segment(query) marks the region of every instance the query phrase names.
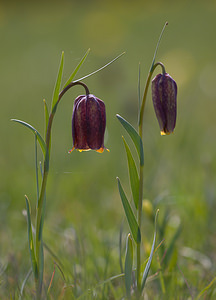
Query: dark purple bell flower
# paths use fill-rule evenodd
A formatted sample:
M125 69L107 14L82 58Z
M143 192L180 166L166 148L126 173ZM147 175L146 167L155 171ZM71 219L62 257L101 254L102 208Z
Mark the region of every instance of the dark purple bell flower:
M75 148L80 151L95 150L101 154L104 150L104 136L106 124L106 120L105 105L103 101L97 98L91 94L86 95L82 95L76 98L74 102L73 114L72 119L72 126L73 148L68 152L72 152Z
M162 74L158 74L152 81L152 97L154 108L159 124L161 132L161 135L166 135L172 133L174 130L176 122L176 112L177 106L176 102L177 98L177 87L176 82L172 79L170 75L166 73Z

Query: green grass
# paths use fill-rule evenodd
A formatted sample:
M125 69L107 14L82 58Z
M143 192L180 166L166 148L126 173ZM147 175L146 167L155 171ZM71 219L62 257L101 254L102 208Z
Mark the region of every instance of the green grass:
M86 80L90 91L105 101L107 112L107 132L105 146L111 150L100 155L93 152L67 154L72 145L71 122L73 100L81 93L79 87L67 93L59 106L53 126L51 163L47 191L47 205L44 229L44 241L56 255L55 260L45 249L45 285L48 289L54 269L55 273L50 292L50 299L73 299L84 293L83 299L120 299L125 294L123 277L116 278L103 284L108 279L121 273L119 262L119 240L120 228L123 221L123 247L129 230L125 219L116 181L116 176L120 177L126 193L130 196L126 158L121 135L125 133L115 116L117 112L136 127L138 63L141 62L141 84L143 89L159 33L165 21L169 22L159 49L157 59L165 64L167 71L178 83L178 116L175 134L161 138L149 92L144 121L144 150L145 154L144 197L153 203L154 209L159 208L158 222L160 226L167 210L169 214L165 235L164 247L168 246L180 222L182 227L180 235L175 243L173 255L167 263L167 268L157 275L159 267L157 257L163 258L162 245L156 252L145 291L151 299L194 299L215 277L215 183L216 166L215 153L215 113L216 109L215 68L216 43L215 38L215 4L211 2L192 2L182 1L176 4L170 2L120 1L65 1L51 3L7 2L0 3L0 28L1 38L0 63L1 95L0 126L1 130L0 161L0 299L18 299L20 288L30 268L30 261L28 249L26 220L23 214L25 207L25 193L30 198L33 216L35 211L36 191L34 164L34 137L29 131L11 122L10 118L18 118L30 123L42 133L44 129L43 98L50 104L61 52L65 52L64 82L87 50L92 49L77 78L81 77L97 69L124 51L125 55L105 70ZM142 230L145 237L143 262L147 258L153 237L154 225L145 213ZM24 289L24 299L31 299L34 292L34 279L31 275ZM200 299L215 299L215 282L207 291ZM157 246L161 241L158 234ZM165 287L163 294L162 281Z

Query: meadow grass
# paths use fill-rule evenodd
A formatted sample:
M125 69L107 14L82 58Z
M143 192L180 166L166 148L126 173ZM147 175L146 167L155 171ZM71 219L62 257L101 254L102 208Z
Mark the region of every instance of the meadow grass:
M90 46L91 51L87 60L80 71L79 78L98 68L122 52L127 51L123 58L99 74L87 79L86 83L105 102L107 111L107 128L105 144L111 151L102 155L92 152L67 154L68 150L72 148L71 128L72 104L79 91L74 91L65 96L64 105L60 105L55 121L52 139L52 156L47 191L47 205L44 228L45 256L44 282L50 299L120 299L125 295L124 282L119 262L119 238L122 227L122 260L125 254L125 240L129 230L124 214L115 178L119 176L128 195L130 195L126 157L121 137L124 132L114 115L118 113L125 117L136 127L138 63L141 62L141 83L143 88L152 57L159 30L167 20L169 25L160 47L158 57L178 84L178 114L175 134L169 137L160 137L157 123L153 110L150 93L147 98L144 126L145 171L144 176L144 198L149 200L155 210L160 209L158 221L159 229L165 224L162 245L159 232L157 236L157 247L145 292L150 299L215 299L215 216L215 120L215 51L216 43L214 39L215 17L215 5L211 0L207 3L182 1L176 5L167 1L160 3L109 1L108 5L95 1L84 1L82 5L72 1L54 2L52 6L39 2L31 4L23 1L19 3L12 2L1 2L0 28L1 32L1 94L0 211L0 299L18 299L22 285L30 269L27 239L24 195L28 194L32 208L32 215L35 215L36 191L34 164L34 138L28 131L10 122L11 117L26 120L43 133L43 97L50 104L61 51L65 52L64 82ZM146 261L152 241L154 228L151 218L145 213L143 219L142 230L144 238L143 250L145 254L142 259ZM164 254L179 226L180 230L175 239L170 260L166 261L166 267L160 264ZM32 299L34 292L34 282L31 274L23 291L23 299Z

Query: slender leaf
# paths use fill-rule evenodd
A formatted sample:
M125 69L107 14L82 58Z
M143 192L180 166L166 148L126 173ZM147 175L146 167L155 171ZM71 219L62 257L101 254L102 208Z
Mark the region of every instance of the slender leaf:
M45 120L45 133L46 135L46 131L48 126L49 116L48 107L45 99L43 100L44 104L44 108Z
M125 194L120 182L119 178L117 178L119 191L122 202L127 219L131 230L132 235L136 243L140 243L141 239L141 236L140 229L137 222L133 212Z
M30 129L33 133L37 135L37 138L39 143L41 147L42 153L43 151L43 153L45 159L46 153L46 145L41 135L40 134L34 127L27 123L23 121L16 119L11 119L11 120L21 124L25 126Z
M140 161L140 165L143 166L144 164L144 158L143 145L141 137L139 135L133 126L127 121L124 118L117 114L118 115L116 115L118 119L125 129L130 136L133 141L138 153Z
M127 297L130 299L131 297L131 292L132 278L132 274L133 256L133 250L132 239L130 233L129 233L127 237L126 244L126 250L125 267L125 284Z
M164 258L163 263L165 266L166 267L172 256L174 249L175 243L179 236L181 232L182 228L181 223L178 228L176 230L175 234L173 236L172 240L171 240L166 252L166 254Z
M159 211L158 209L155 216L155 230L154 234L153 241L150 254L149 258L147 263L143 274L141 288L141 292L144 289L145 285L147 279L151 264L154 252L155 245L156 239L157 222L157 218Z
M76 83L76 81L80 81L89 77L104 69L110 65L123 55L126 53L124 52L122 53L115 58L113 60L106 64L102 67L91 73L83 77L82 77L75 81Z
M128 163L129 172L130 182L133 198L136 209L138 209L139 195L139 179L137 169L132 155L130 149L125 140L122 136L124 144L126 150Z
M62 51L61 59L58 73L55 86L53 95L52 104L52 112L55 112L58 100L58 98L60 91L61 84L63 71L64 59L64 52Z
M70 76L66 83L65 82L64 88L71 82L72 82L75 76L86 59L90 51L90 48L89 48L79 63L76 67L72 74Z
M37 136L35 133L35 164L36 180L36 184L37 198L37 202L38 204L39 196L39 185L38 170L38 162L37 147Z
M34 244L32 230L31 218L30 213L30 203L28 198L25 194L26 205L27 211L27 220L28 236L28 240L30 255L32 267L32 270L35 278L39 277L38 276L38 268L36 259L35 255Z
M26 284L27 281L32 273L32 267L28 272L24 280L23 281L22 286L21 284L19 299L20 300L22 299L24 288Z
M200 299L203 295L207 293L208 290L212 287L216 280L216 277L214 277L208 285L200 292L196 298L196 300ZM206 297L205 299L207 299Z
M141 76L141 72L140 63L139 63L138 78L138 116L140 116L141 99L141 83L140 85L141 78L140 80Z

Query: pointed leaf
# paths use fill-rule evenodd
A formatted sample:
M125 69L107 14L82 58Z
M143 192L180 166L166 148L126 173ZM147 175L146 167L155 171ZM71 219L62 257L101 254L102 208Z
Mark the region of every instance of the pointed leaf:
M71 82L72 82L75 76L86 59L90 51L90 47L85 54L84 56L76 67L72 74L70 76L66 83L65 82L64 88Z
M136 219L129 203L122 187L120 182L119 178L117 178L119 191L122 202L124 209L128 221L129 227L130 225L131 232L136 243L140 243L141 241L141 236L140 229L137 223Z
M34 245L32 230L31 218L30 211L30 203L28 198L25 194L26 205L27 211L27 221L28 235L28 239L29 249L31 261L32 266L32 270L34 274L34 277L37 278L38 276L38 270L36 258L35 256Z
M164 258L163 263L166 267L167 266L169 261L170 261L171 258L174 250L175 243L179 236L181 232L182 228L181 224L180 224L175 233L167 249L166 254Z
M45 122L45 134L48 126L49 116L48 107L46 102L44 98L43 103L44 101L44 108Z
M124 52L122 53L115 58L113 60L106 64L102 67L91 73L81 78L80 78L74 82L79 81L80 81L89 77L104 69L110 65L123 55L126 53Z
M44 157L46 156L46 145L41 135L40 134L34 127L27 123L23 121L16 119L11 119L11 120L21 124L25 126L30 129L33 133L37 135L37 138L42 150Z
M58 98L60 92L60 88L61 84L63 71L64 59L64 52L62 51L61 59L58 73L55 86L53 95L52 104L52 112L55 112L57 106Z
M153 241L150 254L149 259L147 263L143 274L141 288L141 292L144 289L146 281L150 268L154 252L155 245L156 239L156 234L157 218L159 210L157 210L155 217L155 230L154 234Z
M130 136L133 141L138 153L140 161L140 165L143 166L144 164L144 158L143 145L141 137L139 135L133 126L127 121L119 115L118 114L116 115L118 119L125 129Z
M124 144L126 150L128 163L129 172L130 182L133 198L136 209L138 209L139 195L139 179L137 169L132 155L130 149L125 140L122 136Z
M131 292L132 278L132 274L133 256L133 250L132 239L130 233L129 233L127 237L126 244L126 250L125 267L125 284L127 297L130 299L131 297Z

